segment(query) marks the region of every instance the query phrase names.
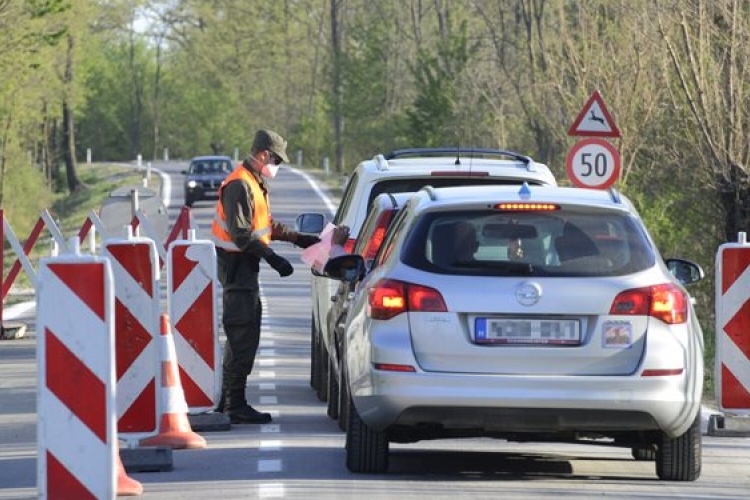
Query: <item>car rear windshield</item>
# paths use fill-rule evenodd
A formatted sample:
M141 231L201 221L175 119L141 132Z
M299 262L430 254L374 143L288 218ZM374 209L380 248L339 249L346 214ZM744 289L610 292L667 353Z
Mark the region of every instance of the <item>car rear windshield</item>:
M437 188L442 187L483 185L481 186L498 185L520 185L523 180L486 176L487 177L462 177L458 176L450 177L431 177L405 178L400 178L383 180L375 184L370 192L367 206L370 207L374 199L379 195L383 193L398 193L402 192L406 193L415 192L428 185ZM530 185L537 185L540 184L532 180L524 180Z
M468 275L590 276L611 276L631 274L652 267L655 262L655 254L638 221L629 215L618 212L606 211L587 213L564 210L553 212L521 212L507 213L493 210L427 213L419 220L409 236L401 256L402 260L411 266L432 272Z

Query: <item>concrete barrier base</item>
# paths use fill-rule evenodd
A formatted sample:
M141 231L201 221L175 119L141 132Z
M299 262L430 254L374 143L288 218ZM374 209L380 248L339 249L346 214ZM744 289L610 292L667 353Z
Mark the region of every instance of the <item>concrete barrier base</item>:
M205 412L207 413L193 414L188 414L188 419L192 429L195 432L227 431L231 429L231 424L229 416L223 413L217 412Z
M3 321L2 326L0 330L0 339L5 340L11 340L23 338L25 336L27 328L26 324L18 322L7 321Z
M708 435L712 436L731 437L745 437L750 436L750 417L726 415L711 415L708 427Z
M127 472L161 472L173 470L173 457L172 448L164 446L156 446L152 447L120 448L119 453L123 466Z

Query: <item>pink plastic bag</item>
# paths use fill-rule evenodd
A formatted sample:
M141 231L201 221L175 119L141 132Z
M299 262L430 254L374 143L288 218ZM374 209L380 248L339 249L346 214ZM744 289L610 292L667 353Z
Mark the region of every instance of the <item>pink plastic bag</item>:
M332 247L332 234L336 226L331 223L328 223L319 236L321 241L303 250L301 254L301 260L305 263L309 265L317 271L321 273L330 256L330 252Z

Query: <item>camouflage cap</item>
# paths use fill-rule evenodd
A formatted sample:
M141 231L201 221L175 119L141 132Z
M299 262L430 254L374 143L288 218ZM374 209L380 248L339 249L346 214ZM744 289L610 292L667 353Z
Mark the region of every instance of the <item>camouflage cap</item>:
M254 153L267 150L272 152L281 158L284 163L290 163L286 150L287 141L277 133L271 130L265 129L261 129L256 134L251 147L251 152Z

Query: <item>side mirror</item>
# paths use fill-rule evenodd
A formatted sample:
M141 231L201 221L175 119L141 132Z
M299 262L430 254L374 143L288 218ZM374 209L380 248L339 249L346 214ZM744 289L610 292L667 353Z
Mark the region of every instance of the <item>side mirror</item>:
M303 213L296 218L295 225L295 230L300 233L317 234L321 233L325 226L326 222L325 215L318 213Z
M354 282L360 280L365 274L365 262L361 255L353 254L349 254L329 259L326 263L322 273L324 276L346 282Z
M665 259L665 264L670 272L681 284L686 285L692 284L702 280L705 276L703 269L700 265L690 260L678 258Z

